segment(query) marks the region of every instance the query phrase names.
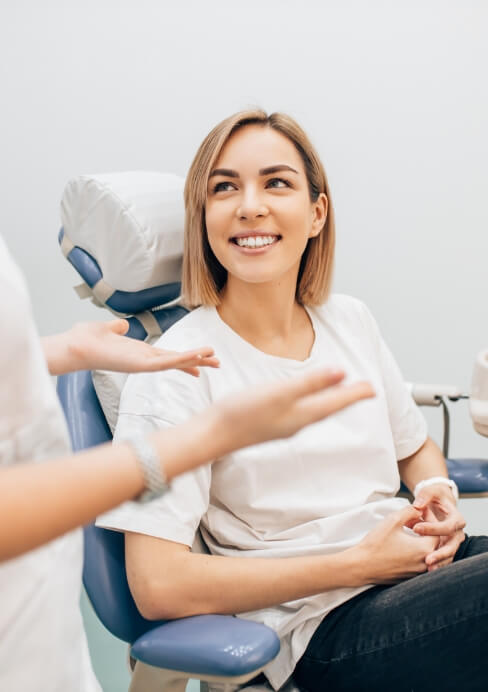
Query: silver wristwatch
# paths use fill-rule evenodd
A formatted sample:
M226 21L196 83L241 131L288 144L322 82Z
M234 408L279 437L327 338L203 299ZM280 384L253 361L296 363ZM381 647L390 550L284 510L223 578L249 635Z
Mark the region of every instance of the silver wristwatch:
M159 456L153 444L145 438L132 439L128 441L134 450L145 481L145 490L135 499L139 502L146 503L167 492L169 486L163 470Z

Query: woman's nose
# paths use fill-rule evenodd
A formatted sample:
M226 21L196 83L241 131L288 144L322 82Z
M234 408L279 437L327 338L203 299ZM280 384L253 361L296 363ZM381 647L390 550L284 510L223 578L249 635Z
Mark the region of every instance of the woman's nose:
M236 209L236 214L240 220L248 220L265 216L268 214L268 208L255 190L249 190L244 193Z

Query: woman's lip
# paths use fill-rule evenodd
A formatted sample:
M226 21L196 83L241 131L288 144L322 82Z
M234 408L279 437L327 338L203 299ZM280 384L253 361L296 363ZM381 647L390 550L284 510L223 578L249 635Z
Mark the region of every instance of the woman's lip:
M251 254L253 255L258 254L262 254L268 251L278 243L271 244L259 247L253 247L255 248L240 246L234 243L233 245L240 253L245 254Z
M268 251L272 248L276 246L280 241L281 236L276 236L278 240L270 244L256 247L240 246L239 244L231 242L230 243L236 250L243 254L249 254L253 255L258 254L262 254ZM242 237L248 237L247 235Z

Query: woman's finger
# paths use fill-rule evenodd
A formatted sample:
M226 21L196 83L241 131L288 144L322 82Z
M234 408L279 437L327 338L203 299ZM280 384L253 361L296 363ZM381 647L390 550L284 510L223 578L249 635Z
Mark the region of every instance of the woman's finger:
M456 531L461 530L465 527L466 523L462 516L457 511L454 516L450 516L442 521L434 522L420 522L413 527L413 530L420 535L449 536L455 533Z
M436 563L430 566L428 566L428 571L431 572L442 567L445 567L452 563L453 559L452 557Z
M425 562L429 566L448 560L452 560L460 544L464 539L464 532L458 530L454 535L449 538L446 542L434 551L426 556Z
M401 527L405 526L410 528L410 525L421 517L421 512L417 508L410 504L400 510L391 514L388 518L393 526ZM386 519L382 521L386 522Z
M457 549L457 543L455 544L449 542L443 546L427 556L425 560L427 566L431 566L445 560L453 558Z

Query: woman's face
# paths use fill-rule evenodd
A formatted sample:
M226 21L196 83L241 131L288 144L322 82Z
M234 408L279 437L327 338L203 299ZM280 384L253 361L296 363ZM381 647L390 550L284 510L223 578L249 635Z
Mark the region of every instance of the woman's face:
M311 202L303 161L293 143L285 136L269 127L257 125L247 125L235 132L227 142L209 178L207 193L206 222L209 243L215 255L228 273L228 286L235 280L251 283L282 281L287 276L296 283L300 260L309 238L318 235L325 221L327 202L325 195L321 194L316 202Z

